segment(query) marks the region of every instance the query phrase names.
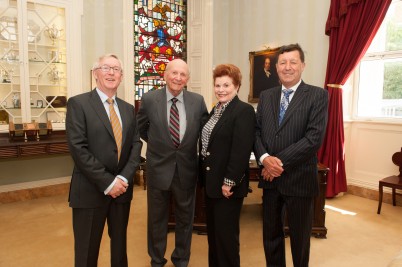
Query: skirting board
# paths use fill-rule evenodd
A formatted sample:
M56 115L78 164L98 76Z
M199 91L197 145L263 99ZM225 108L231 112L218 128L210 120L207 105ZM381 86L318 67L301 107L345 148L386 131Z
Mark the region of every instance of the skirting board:
M45 197L60 195L66 194L66 202L68 201L67 196L69 191L70 185L71 177L60 177L62 178L57 178L38 181L31 182L0 186L0 204L29 200ZM134 181L136 185L143 186L142 172L137 171Z
M2 204L14 202L34 199L44 197L66 194L69 192L69 189L71 177L60 177L62 178L57 178L38 181L7 185L0 186L0 203Z
M368 189L370 188L361 187L354 185L352 185L348 184L348 186L347 193L365 198L374 200L378 201L379 197L379 193L378 190ZM384 189L383 198L383 203L393 204L392 203L392 197L391 193L387 193ZM400 197L396 196L396 205L398 206L402 206L402 197Z

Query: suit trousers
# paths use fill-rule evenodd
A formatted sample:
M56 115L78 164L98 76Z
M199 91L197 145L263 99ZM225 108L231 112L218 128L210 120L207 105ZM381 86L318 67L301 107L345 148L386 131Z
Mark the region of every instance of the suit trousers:
M240 229L239 225L241 208L242 208L244 198L212 198L206 197L206 210L208 242L209 267L240 267L240 243L239 239Z
M111 267L128 267L127 252L127 228L130 210L130 202L124 203L116 203L111 197L110 200L106 206L98 208L73 208L73 228L75 243L75 267L96 267L97 265L100 245L104 228L105 222L107 219L108 229L108 233L110 238L111 260Z
M171 196L174 201L175 231L175 248L171 256L171 260L175 266L187 266L189 261L191 245L195 204L195 187L188 189L182 187L178 176L177 167L169 190L161 190L149 185L147 191L148 213L148 253L151 258L151 266L164 266L167 261L164 256L166 251L167 241L168 225L169 207Z
M276 189L263 189L263 237L264 249L266 260L266 265L269 266L281 267L286 266L285 251L285 238L283 229L285 209L287 215L293 263L294 267L307 267L309 263L310 244L310 240L312 228L313 212L313 205L314 197L308 197L284 196Z

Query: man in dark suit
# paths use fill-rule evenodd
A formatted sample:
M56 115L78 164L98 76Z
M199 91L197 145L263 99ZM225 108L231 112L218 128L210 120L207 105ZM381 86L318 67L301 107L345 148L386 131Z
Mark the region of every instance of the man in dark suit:
M183 90L189 78L189 70L187 64L182 59L176 59L167 64L164 76L166 87L160 90L152 91L143 95L137 117L141 138L147 142L146 162L147 168L148 234L148 252L151 258L151 266L164 266L167 261L164 257L167 243L168 220L170 196L173 196L175 207L174 211L176 224L175 233L175 248L170 258L175 266L187 266L189 261L195 200L195 190L198 172L197 144L201 128L208 115L203 97L197 94ZM169 116L174 105L179 118L172 120ZM176 134L171 134L175 132L171 127L175 125L178 127Z
M75 164L70 187L69 202L73 212L73 227L75 243L75 267L96 267L105 221L107 221L111 252L111 267L127 267L126 239L131 200L133 193L133 178L140 161L141 144L133 106L116 97L116 92L122 78L121 61L114 55L109 54L99 58L93 69L93 74L97 85L96 89L69 99L67 108L66 127L69 149Z
M286 210L288 221L293 262L296 267L309 266L310 238L312 227L314 197L318 195L319 188L317 180L317 158L316 153L322 143L327 123L328 93L324 89L306 84L300 79L305 66L304 59L304 53L298 44L280 47L276 68L282 85L265 91L261 94L257 110L255 154L262 164L262 178L259 184L263 189L263 240L267 266L285 266L285 245L283 229L283 220L284 210Z

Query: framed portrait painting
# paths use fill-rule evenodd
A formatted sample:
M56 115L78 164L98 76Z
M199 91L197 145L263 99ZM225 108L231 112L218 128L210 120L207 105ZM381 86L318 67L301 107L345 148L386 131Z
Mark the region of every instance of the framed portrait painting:
M259 96L261 92L268 89L280 85L279 80L276 69L276 64L279 50L279 46L278 48L268 49L261 51L257 51L249 52L250 70L250 89L248 98L248 102L253 103L257 103L259 100Z

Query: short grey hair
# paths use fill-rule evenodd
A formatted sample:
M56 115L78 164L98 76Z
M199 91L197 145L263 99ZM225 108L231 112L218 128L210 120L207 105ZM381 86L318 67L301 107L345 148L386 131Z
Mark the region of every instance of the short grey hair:
M117 59L120 65L122 71L123 73L123 64L121 60L117 57L117 55L109 53L110 54L105 54L99 57L95 63L93 65L92 69L93 71L98 68L101 67L100 64L100 63L103 59L112 57L113 58Z

